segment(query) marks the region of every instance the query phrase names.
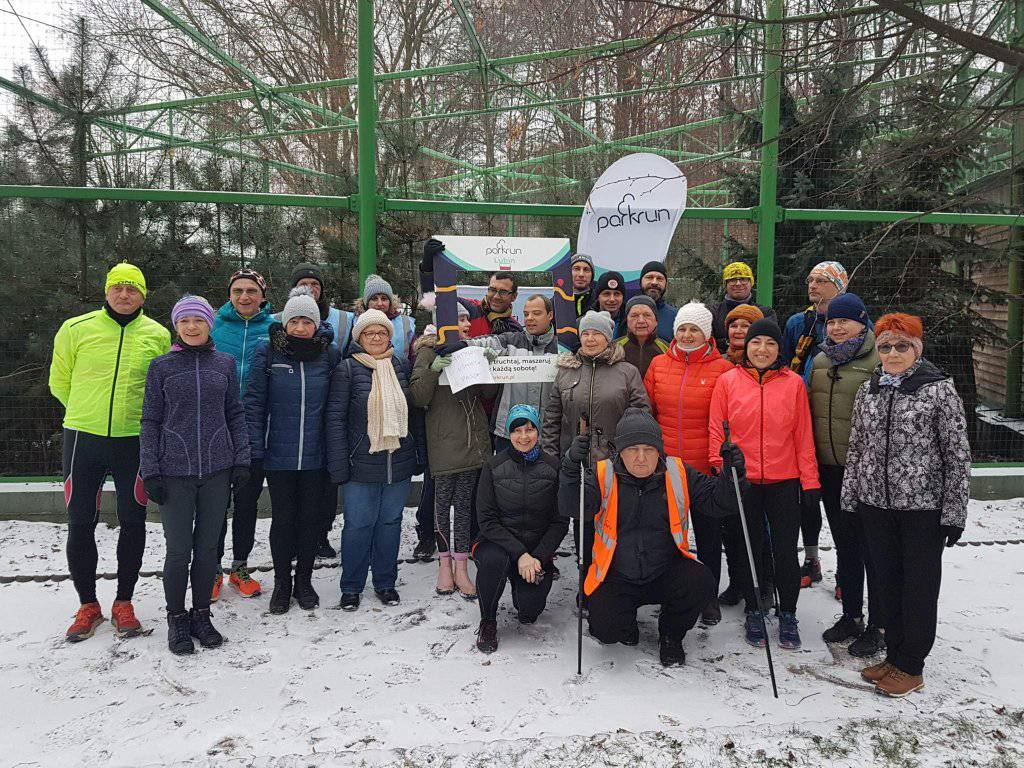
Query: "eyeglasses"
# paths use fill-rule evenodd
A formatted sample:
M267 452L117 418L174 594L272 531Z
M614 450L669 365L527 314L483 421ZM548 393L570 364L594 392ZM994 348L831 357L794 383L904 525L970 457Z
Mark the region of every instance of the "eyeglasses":
M501 298L507 298L511 297L515 292L510 290L504 289L499 289L489 286L487 289L487 295L495 295Z
M820 277L808 277L806 280L806 284L809 286L814 284L823 285L829 284L831 281L826 278Z
M380 339L389 337L390 334L386 331L382 330L380 331L376 331L366 330L359 335L362 337L364 336L373 339Z
M885 355L894 351L900 354L906 354L911 348L911 344L904 342L900 342L892 344L888 343L879 344L878 347L879 354Z

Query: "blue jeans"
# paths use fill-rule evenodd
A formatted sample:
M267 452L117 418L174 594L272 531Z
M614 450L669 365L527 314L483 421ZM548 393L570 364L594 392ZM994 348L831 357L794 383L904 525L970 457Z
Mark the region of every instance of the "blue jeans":
M365 587L368 571L372 568L374 590L379 591L394 589L397 577L397 561L401 536L402 517L411 486L411 479L390 484L348 481L342 486L344 523L341 540L341 558L342 570L340 584L342 593L361 593Z

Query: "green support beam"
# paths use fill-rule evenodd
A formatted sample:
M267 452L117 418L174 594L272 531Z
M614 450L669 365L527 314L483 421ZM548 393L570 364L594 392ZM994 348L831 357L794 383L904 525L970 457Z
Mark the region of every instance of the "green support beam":
M358 27L357 32L359 85L357 94L358 102L358 190L359 194L358 217L358 260L361 286L369 274L376 272L377 243L376 236L378 201L376 173L376 144L377 116L376 87L374 81L374 13L373 0L358 0Z
M783 28L781 24L774 24L766 27L765 34L761 150L757 255L757 301L763 305L773 306L776 223L779 218L777 195L778 158L779 150L778 143L780 120L780 100L783 76L782 65ZM783 0L767 0L767 20L778 21L783 18Z
M1005 416L1016 419L1024 416L1022 405L1022 370L1024 366L1024 283L1024 233L1018 227L1010 231L1008 274L1007 337L1007 352L1005 382ZM1010 204L1016 211L1024 207L1024 115L1021 108L1024 103L1024 70L1018 68L1015 73L1012 95L1015 108L1012 117ZM1024 37L1024 0L1013 0L1013 43L1019 44Z

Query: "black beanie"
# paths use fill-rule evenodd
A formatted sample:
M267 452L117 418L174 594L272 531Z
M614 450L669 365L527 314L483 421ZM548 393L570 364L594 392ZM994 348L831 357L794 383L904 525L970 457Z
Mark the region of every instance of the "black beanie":
M750 325L745 338L744 347L745 354L747 347L752 339L757 336L767 336L775 340L779 345L781 350L782 342L782 334L778 325L773 319L763 318Z
M640 275L641 281L645 275L650 272L656 272L660 273L667 278L667 270L663 262L657 261L649 261L642 269Z
M295 287L301 279L312 278L319 282L322 290L325 287L321 269L316 265L309 263L300 263L293 268L290 279L291 281L291 287Z
M616 432L612 442L618 452L635 445L646 445L654 447L662 454L664 454L664 446L661 428L653 416L641 409L634 407L628 407L616 426Z
M614 271L610 271L602 274L598 280L594 290L595 301L601 292L605 290L612 290L620 292L625 296L625 282L621 273Z

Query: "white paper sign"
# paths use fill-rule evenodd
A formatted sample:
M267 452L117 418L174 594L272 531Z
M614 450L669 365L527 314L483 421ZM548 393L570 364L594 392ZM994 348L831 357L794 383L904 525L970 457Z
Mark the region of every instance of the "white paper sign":
M447 256L457 266L468 271L489 271L544 272L566 259L571 245L568 238L497 237L443 235Z
M558 355L551 354L526 356L502 356L495 359L491 364L491 375L494 383L501 384L542 382L554 382L557 371L555 364Z
M475 384L494 384L491 374L490 367L481 347L467 347L452 353L451 362L442 372L439 383L450 385L453 394Z
M636 281L644 264L652 260L664 261L670 242L686 203L687 180L680 170L664 157L650 153L634 153L621 158L606 169L594 186L587 200L578 231L577 251L592 256L597 272L620 271L627 282Z

